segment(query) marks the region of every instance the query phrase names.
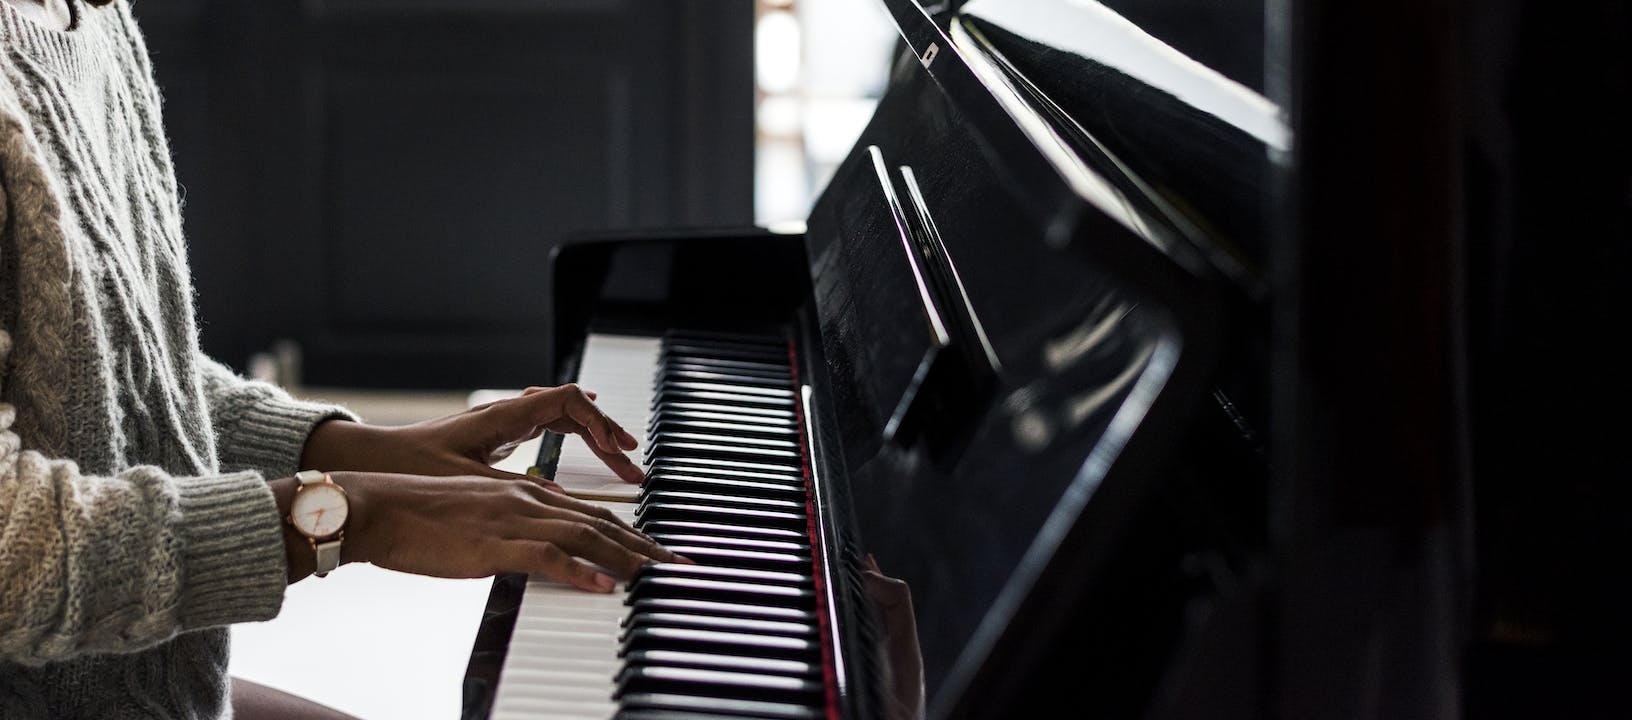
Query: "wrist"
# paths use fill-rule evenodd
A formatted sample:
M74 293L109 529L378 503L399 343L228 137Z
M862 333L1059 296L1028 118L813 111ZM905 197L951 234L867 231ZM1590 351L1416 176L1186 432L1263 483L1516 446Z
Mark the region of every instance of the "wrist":
M340 471L329 473L330 479L344 490L348 498L349 512L344 542L340 555L341 564L353 562L370 562L374 557L372 543L374 536L372 528L372 495L366 473Z
M287 477L268 482L277 506L278 520L284 542L288 583L293 583L311 574L315 568L315 558L308 539L288 523L287 519L293 502L293 498L299 483L294 477Z
M338 531L316 537L297 526L290 514L295 510L302 483L298 476L268 482L278 507L285 545L289 582L292 583L316 572L319 566L317 551L322 544L339 540L338 565L354 562L368 562L373 556L370 547L370 494L366 474L342 471L321 474L339 488L344 499L345 518Z
M342 418L334 418L318 423L308 436L303 447L300 463L300 468L317 468L329 472L345 470L360 470L370 467L371 458L378 454L380 428Z

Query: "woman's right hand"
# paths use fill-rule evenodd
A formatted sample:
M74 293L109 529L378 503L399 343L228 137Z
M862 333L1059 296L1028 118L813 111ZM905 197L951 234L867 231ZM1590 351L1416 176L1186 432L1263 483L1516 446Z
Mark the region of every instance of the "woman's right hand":
M342 562L361 561L403 572L447 578L473 578L508 572L542 575L589 591L611 592L618 578L628 579L647 561L687 562L623 522L609 510L542 487L527 480L476 477L450 478L366 472L331 472L329 477L346 490L350 509L342 547ZM290 528L291 581L309 573L314 561L309 543ZM284 513L293 494L292 478L273 483ZM297 563L306 570L297 575Z

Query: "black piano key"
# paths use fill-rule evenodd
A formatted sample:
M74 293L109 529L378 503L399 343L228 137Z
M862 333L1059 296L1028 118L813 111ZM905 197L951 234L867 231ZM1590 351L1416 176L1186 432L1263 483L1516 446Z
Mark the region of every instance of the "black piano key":
M664 343L662 348L658 350L658 363L677 356L694 356L700 358L734 359L734 361L763 362L771 366L788 366L788 350L786 345L780 348L766 344L726 343L705 343L687 340L674 343Z
M755 634L788 636L816 640L818 630L815 625L804 623L750 619L732 616L718 616L689 613L663 612L652 612L631 616L624 628L620 641L636 628L651 627L689 628Z
M815 662L820 659L820 642L802 638L686 628L640 627L630 629L620 646L619 657L636 650L676 650L800 660Z
M794 398L749 393L675 387L669 387L654 391L651 407L655 410L665 405L691 403L732 406L740 410L749 407L759 407L786 411L791 413L794 406Z
M804 499L796 500L766 498L747 495L738 495L671 490L648 490L642 497L634 511L637 517L643 513L642 507L659 502L703 504L715 506L776 511L800 514L806 512Z
M792 542L751 539L699 533L657 533L649 536L666 547L671 544L684 545L699 545L714 548L733 548L767 553L808 554L812 548L808 541Z
M696 711L721 714L733 717L747 717L780 720L818 720L826 716L823 708L787 703L725 699L668 693L628 693L619 699L621 707L627 711L655 710ZM616 717L625 717L621 711Z
M769 415L715 411L675 409L669 405L655 409L645 428L648 432L657 428L661 423L676 421L701 421L720 422L738 425L798 431L799 427L795 418L790 415L786 417L777 417Z
M803 468L786 465L777 465L726 460L701 458L665 457L653 460L649 469L651 473L671 472L679 474L772 482L796 482L803 486L804 481Z
M802 482L762 482L666 473L648 473L643 487L649 492L668 491L710 492L714 493L796 500L803 501L807 494Z
M741 437L779 439L797 441L799 434L798 428L791 424L764 424L732 422L714 419L688 418L656 418L649 424L648 432L653 434L667 432L699 432L736 438Z
M741 450L771 449L784 451L798 458L799 442L784 438L745 437L728 434L690 431L675 431L673 432L654 432L649 437L649 441L653 446L666 442L680 443L685 442L712 445L722 445Z
M680 356L672 356L669 361L659 367L665 371L719 373L770 380L782 381L785 386L792 386L793 375L789 368L775 365L724 361L716 361L704 358L696 358Z
M758 388L777 389L792 395L791 377L765 377L757 375L694 369L684 369L674 366L663 366L656 373L655 378L660 386L666 383L701 383Z
M724 459L779 462L784 463L783 467L796 467L801 456L799 451L794 450L727 444L715 444L681 440L659 439L648 442L644 456L649 460L655 457L669 456L710 457Z
M623 657L626 666L669 667L682 667L710 669L816 680L822 678L822 668L819 663L788 659L667 650L632 650Z
M680 563L649 563L638 570L634 580L646 577L694 577L744 582L786 585L800 587L811 587L813 580L808 572L769 571Z
M665 413L676 412L702 412L719 413L739 417L747 416L762 417L768 420L779 420L796 424L797 418L793 410L768 407L750 406L741 406L709 402L698 402L678 400L666 403L655 409L655 416L660 417Z
M664 543L665 547L678 554L700 564L755 569L789 571L797 569L809 569L813 561L812 555L802 554L743 550L717 546Z
M785 386L767 387L762 385L676 380L674 381L660 381L655 389L658 396L668 392L710 392L781 399L791 402L796 394L794 390Z
M693 577L659 576L642 576L629 583L629 601L634 602L646 598L662 597L707 600L729 603L760 604L799 608L807 607L814 602L814 592L809 588L757 583L730 581Z
M825 688L821 683L799 678L705 669L640 666L630 666L619 673L616 679L615 699L631 693L680 693L754 701L766 701L801 704L817 704L823 700Z
M808 525L804 511L796 513L777 511L758 510L691 503L678 503L658 502L644 506L638 515L635 527L643 532L649 532L646 523L661 521L691 521L724 524L738 524L750 526L796 530L804 528Z
M772 620L810 624L817 621L816 613L808 609L775 605L766 605L724 602L699 599L668 597L648 597L628 600L627 604L630 609L623 622L627 623L630 619L647 613L664 612L697 613L717 616Z
M756 539L796 542L808 542L808 535L802 530L688 520L646 520L639 524L645 533L697 533Z

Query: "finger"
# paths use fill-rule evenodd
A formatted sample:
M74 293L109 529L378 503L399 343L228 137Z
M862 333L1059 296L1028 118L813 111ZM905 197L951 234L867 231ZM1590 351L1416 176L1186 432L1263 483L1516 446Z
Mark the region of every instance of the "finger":
M533 539L513 539L500 545L498 562L512 571L540 575L590 592L609 593L616 587L616 579L598 570L573 556L570 552L552 542Z
M552 388L540 386L530 386L523 391L523 396L531 395L535 393L551 389ZM583 391L589 398L594 399L598 397L597 393L593 391L585 389Z
M523 481L547 491L565 496L566 490L552 479L536 475L514 473L473 462L466 472L471 475L482 477Z
M534 513L536 517L551 519L567 519L597 526L603 533L622 542L632 549L643 553L656 552L655 559L666 560L672 553L643 533L621 519L611 510L603 506L565 494L557 495L529 488L532 498L543 506Z
M624 578L631 578L643 565L655 562L678 563L688 563L692 562L636 531L621 529L614 523L602 518L586 517L586 525L601 537L617 546L616 551L609 547L602 550L611 554L603 557L584 556L585 560L590 560Z
M627 548L649 559L666 562L692 562L660 544L649 536L627 524L608 508L591 504L587 514L592 520L592 526L604 535L623 545Z
M635 448L632 438L585 395L580 390L569 395L563 408L564 414L588 429L595 442L590 444L608 452ZM626 448L621 446L626 436L630 442Z
M531 386L523 390L521 397L529 396L541 392L552 389L553 388L542 386ZM596 392L588 390L582 391L592 400L599 396Z
M644 482L645 476L644 470L630 458L622 452L607 452L595 447L594 443L588 442L589 448L605 465L626 482L633 484L640 484Z
M634 484L639 484L645 481L645 473L641 466L622 452L607 452L600 449L588 429L570 418L563 418L545 426L549 430L563 435L572 434L578 435L584 440L586 447L624 481Z
M625 522L615 513L606 507L564 495L535 494L535 498L551 508L543 514L553 519L564 519L589 525L598 532L649 560L687 564L696 564L696 562L665 547L649 536Z
M653 557L633 549L612 536L620 534L627 537L629 533L620 533L615 525L598 518L581 515L572 519L534 520L526 525L531 538L551 542L575 557L594 565L616 577L631 578L644 564L662 559L673 554L665 550Z
M592 434L587 437L592 447L607 442L612 433L608 428L615 425L577 385L569 384L530 394L522 398L529 402L517 403L516 408L525 416L523 421L552 429L558 428L565 421L590 429Z

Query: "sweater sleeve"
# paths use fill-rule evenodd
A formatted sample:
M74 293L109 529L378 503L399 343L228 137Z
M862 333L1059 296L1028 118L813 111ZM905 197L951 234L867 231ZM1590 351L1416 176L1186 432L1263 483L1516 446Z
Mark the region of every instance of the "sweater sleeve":
M13 270L25 263L42 282L24 287L13 272L0 281L0 318L27 321L28 335L19 339L0 326L0 471L0 659L34 666L96 653L132 652L150 647L184 631L275 617L288 584L283 530L274 499L262 475L251 470L186 478L146 465L127 468L114 475L84 474L75 462L32 441L13 402L40 404L49 417L64 416L76 387L43 393L45 368L20 365L13 351L22 343L49 357L67 346L62 332L73 324L65 302L49 294L68 273L62 237L51 237L58 197L38 167L37 146L18 121L16 97L0 81L0 266Z
M257 470L269 477L288 477L301 469L298 465L306 439L318 424L329 419L358 420L355 415L338 406L295 399L276 385L243 378L224 365L208 357L200 356L199 361L217 440L218 458L222 468L230 470L247 469Z
M282 529L272 494L261 475L247 471L208 477L177 477L150 466L137 466L111 477L86 476L73 461L51 458L29 448L14 429L15 409L0 403L0 658L33 666L89 653L137 651L185 631L237 622L265 620L277 616L287 581Z

